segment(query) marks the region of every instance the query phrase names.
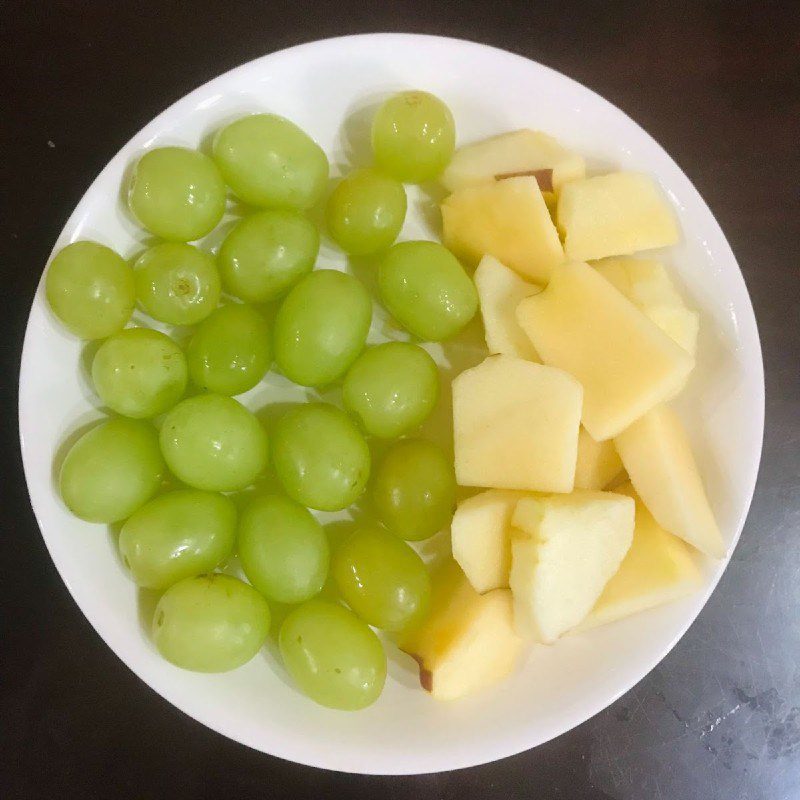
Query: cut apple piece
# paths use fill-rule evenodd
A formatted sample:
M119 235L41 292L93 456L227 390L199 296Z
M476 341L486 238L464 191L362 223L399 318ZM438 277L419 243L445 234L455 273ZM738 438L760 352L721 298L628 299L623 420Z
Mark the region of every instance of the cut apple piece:
M581 630L596 627L683 597L697 590L702 582L702 576L686 544L680 539L667 532L657 523L644 504L636 495L630 482L614 491L634 498L636 505L633 542L618 571L609 581L589 615L580 626Z
M580 179L585 176L585 163L583 157L566 149L553 138L541 132L523 129L492 137L460 148L455 154L443 174L442 181L446 188L451 191L492 180L498 177L550 170L552 188L557 192L566 181Z
M413 656L419 664L421 685L436 699L452 700L475 692L505 677L512 671L520 655L522 643L514 628L512 599L509 590L497 589L482 595L476 592L455 562L450 561L440 568L434 577L431 610L421 626L402 636L398 643L401 650Z
M687 436L679 419L673 410L661 404L638 420L616 437L615 444L635 490L659 525L711 557L721 558L725 553L725 547L705 491Z
M634 527L635 505L632 498L618 494L577 490L570 495L519 499L512 518L512 564L510 574L510 585L514 600L515 623L518 631L544 643L551 643L583 621L596 603L607 583L617 571L631 544Z
M474 274L474 281L478 291L487 347L492 354L506 354L519 358L538 362L539 358L530 340L520 327L516 317L516 308L523 299L541 291L541 287L527 282L492 256L487 255L482 258Z
M498 588L508 588L509 573L511 561L510 528L512 515L519 499L528 495L518 491L492 489L469 498L458 505L451 524L452 555L461 567L473 588L480 594Z
M463 372L453 382L453 418L456 479L459 485L547 492L570 492L573 488L583 391L577 380L562 370L503 355L487 357L480 365Z
M575 474L575 488L582 489L600 490L606 488L619 474L623 468L622 462L611 439L601 442L595 441L582 425L579 432L576 469Z
M544 363L563 369L576 377L584 387L583 424L594 439L600 441L616 436L651 408L671 396L682 387L694 364L693 358L595 270L586 264L575 262L559 266L545 290L522 301L517 310L517 319Z
M631 172L619 172L567 183L559 194L557 213L558 228L564 235L564 247L567 259L590 260L633 253L644 250L674 245L679 239L679 231L673 211L655 182L647 175Z
M696 356L697 342L699 331L699 314L685 307L656 305L643 308L644 313L675 342L690 354L693 358Z
M562 245L535 177L516 177L459 189L446 198L441 207L443 219L443 243L467 263L475 264L486 254L491 254L508 267L535 282L547 282L554 267L564 261Z

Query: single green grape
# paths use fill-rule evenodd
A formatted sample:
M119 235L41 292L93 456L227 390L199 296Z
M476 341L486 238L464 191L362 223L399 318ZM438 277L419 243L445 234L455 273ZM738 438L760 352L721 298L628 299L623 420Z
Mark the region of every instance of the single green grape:
M166 463L177 478L192 487L209 491L237 491L250 485L264 470L268 461L268 442L266 433L257 418L247 409L232 398L215 394L203 394L183 400L168 413L162 424L160 432L160 444Z
M220 280L214 258L210 255L189 244L168 242L153 246L140 255L133 266L137 299L145 312L155 319L169 324L185 326L197 324L209 315L217 306L221 292Z
M240 519L238 537L238 551L242 567L250 583L270 600L289 604L302 602L319 593L327 577L329 558L328 540L322 526L306 508L285 497L277 495L256 496L245 508Z
M277 312L274 328L274 348L275 360L282 373L295 383L305 386L323 386L341 377L355 360L363 348L369 331L372 313L372 303L364 286L351 275L333 270L318 270L303 279L290 291Z
M218 264L224 288L228 293L248 302L259 303L276 299L312 270L319 251L320 241L316 226L295 210L273 209L249 215L237 223L223 241L218 254Z
M155 494L159 488L165 469L155 429L147 422L122 418L112 418L98 425L82 435L67 453L60 471L59 485L62 498L74 515L91 522L110 523L127 518Z
M200 388L221 394L232 395L243 393L254 387L265 375L271 362L270 333L269 326L265 318L251 306L235 303L218 308L198 326L187 348L188 369L193 383Z
M227 184L242 201L253 206L287 208L303 210L315 205L325 190L329 169L328 161L322 149L303 131L289 120L274 114L254 114L235 121L218 131L213 144L213 156Z
M335 603L315 599L307 602L290 612L282 624L279 635L279 647L285 667L301 691L318 704L340 710L357 710L369 706L380 696L385 682L387 666L385 653L378 637L365 623L349 610Z
M387 531L376 526L359 529L338 547L333 556L331 570L342 597L352 610L369 624L390 631L398 631L411 627L422 619L429 607L431 592L431 582L424 562L410 546Z
M157 331L143 328L132 328L123 330L107 339L99 348L92 362L92 379L98 395L105 405L121 415L134 418L150 418L165 412L177 403L185 391L188 373L186 359L180 347L166 335Z
M352 172L340 181L328 200L326 211L327 227L333 239L345 252L355 255L367 255L389 247L397 237L403 225L407 208L406 191L401 183L373 169L360 169Z
M163 147L146 152L134 167L128 190L128 203L133 214L140 223L153 234L168 241L185 242L197 240L211 231L221 221L226 205L226 191L219 169L209 157L198 151L181 147Z
M153 639L161 655L176 666L198 672L226 672L247 663L265 643L270 628L270 610L267 601L251 586L238 579L224 574L214 574L185 578L167 589L156 606L152 628Z
M404 182L419 183L436 178L450 161L455 148L455 127L453 117L448 107L440 99L429 93L420 91L407 91L396 94L383 103L375 115L372 125L372 143L376 164L390 175Z
M388 342L367 349L350 368L343 383L343 400L345 408L358 418L367 433L380 438L394 438L414 430L428 417L435 407L439 393L439 378L436 364L427 352L415 344L403 342Z
M304 506L323 511L334 511L346 508L363 493L370 474L370 452L366 442L354 424L344 412L332 405L321 403L299 405L285 413L277 422L272 433L272 463L278 478L289 496Z
M379 266L379 291L384 305L403 327L422 340L440 341L451 337L463 329L476 313L478 306L478 298L475 286L457 259L441 244L428 241L410 241L396 244L389 249Z
M438 446L429 441L410 439L399 441L390 448L376 468L371 489L372 500L379 519L394 533L406 540L415 541L425 539L447 526L451 521L455 506L456 484L453 465Z
M45 287L47 300L53 312L68 329L83 339L93 339L104 338L123 329L130 318L135 304L134 275L127 263L116 253L109 248L91 241L79 241L66 246L54 257L48 269Z
M230 556L234 548L236 532L236 511L233 502L224 495L191 489L183 489L169 492L156 497L137 510L123 525L119 538L119 552L137 585L161 591L183 579L212 571Z

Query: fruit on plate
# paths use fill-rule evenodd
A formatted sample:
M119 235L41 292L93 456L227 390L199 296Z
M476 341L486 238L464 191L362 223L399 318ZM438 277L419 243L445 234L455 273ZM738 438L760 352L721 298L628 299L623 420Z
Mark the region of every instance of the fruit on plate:
M518 501L527 494L518 491L491 489L468 498L458 505L451 524L453 558L459 565L475 591L482 594L498 588L508 588L511 562L511 520Z
M491 354L504 354L527 360L539 362L540 360L530 340L521 328L516 317L516 308L523 299L541 291L541 287L523 280L517 273L502 264L491 255L484 255L476 269L473 277L478 293L487 347Z
M616 437L615 444L634 488L656 520L664 529L686 541L710 557L721 558L725 553L725 546L711 508L685 431L676 413L666 405L660 405L638 420Z
M479 365L463 372L453 381L453 415L456 479L460 485L548 492L569 492L573 489L583 391L579 382L563 370L503 355L489 356Z
M559 191L564 182L585 178L585 162L583 157L566 149L552 137L540 131L522 129L491 137L462 147L457 150L440 180L451 193L466 186L502 179L508 176L539 172L550 173L548 181L541 187L543 191Z
M517 318L544 363L566 370L582 384L584 392L582 422L593 438L602 441L617 435L646 412L681 388L694 363L693 358L679 346L595 270L585 263L573 262L560 266L545 290L522 301L517 310Z
M679 239L679 231L674 214L658 185L650 176L633 172L618 172L574 181L564 186L559 196L556 215L558 227L564 237L564 250L568 259L582 261L635 253L639 251L675 245Z
M564 262L564 253L557 230L552 221L536 177L522 176L462 188L449 195L441 205L444 244L467 263L476 264L485 255L491 255L532 282L546 283L555 267Z
M453 700L480 690L506 677L518 662L522 643L514 628L511 593L506 589L496 589L485 594L477 594L455 561L448 561L434 574L431 609L425 621L417 628L401 636L398 642L401 649L415 658L419 665L420 683L435 699Z
M585 629L608 623L639 612L683 597L697 590L702 582L701 573L685 543L661 528L636 494L631 484L627 483L614 491L634 498L636 504L633 542L616 574L610 579L597 602L580 627Z
M575 488L600 490L606 488L623 470L622 462L611 439L600 442L595 441L582 425L579 432L577 459L575 474Z
M631 497L605 492L577 490L571 495L521 498L512 517L512 561L509 581L514 600L514 619L517 630L543 643L551 643L576 626L589 614L609 580L617 571L631 545L634 529L635 503Z

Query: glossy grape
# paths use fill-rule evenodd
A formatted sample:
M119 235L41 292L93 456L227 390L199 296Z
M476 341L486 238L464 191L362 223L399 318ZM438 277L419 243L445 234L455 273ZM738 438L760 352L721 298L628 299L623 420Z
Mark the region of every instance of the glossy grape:
M327 228L334 241L345 251L354 255L367 255L389 247L397 237L405 219L407 204L405 189L401 183L373 169L360 169L352 172L340 181L328 200L326 211Z
M450 338L461 330L474 316L478 307L477 291L474 284L456 258L441 244L428 241L415 241L396 244L387 253L379 266L379 289L382 300L387 309L409 332L423 340L438 341Z
M306 209L314 205L321 197L325 189L329 167L325 153L308 135L292 122L275 114L255 114L236 120L219 131L213 143L213 156L227 184L242 201L251 205L263 207Z
M92 362L92 379L99 398L112 410L122 415L134 418L149 418L165 412L177 403L185 391L188 373L186 359L182 350L172 339L160 332L143 328L130 328L122 331L110 337L100 346Z
M136 298L146 313L155 319L169 324L186 326L196 324L208 316L217 306L221 291L220 279L213 257L191 245L182 243L162 243L147 250L135 261L134 268Z
M268 457L268 445L266 432L253 414L234 399L216 394L205 394L183 400L166 415L160 431L160 444L166 463L178 479L192 487L209 491L235 491L247 487L266 468Z
M169 492L156 497L140 508L126 521L121 530L119 540L120 554L136 583L147 588L161 590L183 579L212 571L230 556L234 548L236 532L236 512L233 502L223 495L190 489Z
M114 418L100 424L81 436L67 453L60 471L59 485L62 498L73 514L87 521L109 523L125 519L154 495L160 486L165 467L158 445L158 437L154 428L147 422L122 418Z
M393 96L383 103L374 117L372 127L372 143L376 163L381 169L401 181L417 183L434 179L438 176L450 160L455 148L455 124L449 108L438 98L431 94L420 91L406 91Z
M128 194L129 207L139 222L153 234L168 241L187 242L202 238L219 223L225 211L226 193L221 174L212 160L198 151L180 147L163 147L146 152L135 165L131 178Z
M370 473L370 454L368 446L356 427L344 412L329 404L313 403L298 406L285 413L277 422L272 433L272 461L275 471L287 494L302 505L319 510L330 511L340 510L350 505L363 493Z
M358 356L364 346L371 322L372 304L365 287L351 275L333 270L320 270L312 273L298 283L285 298L277 313L274 328L274 358L282 373L292 381L304 386L324 386L342 376Z
M53 312L66 327L79 337L86 339L104 338L123 329L130 318L135 304L135 292L133 272L123 259L111 249L91 241L79 241L65 247L54 257L48 269L45 288L48 302Z
M224 672L238 667L249 661L263 645L269 633L270 613L267 601L251 586L231 576L216 573L197 577L185 578L167 589L156 606L152 629L153 638L159 651L167 660L184 669L202 672Z
M391 631L398 631L409 627L422 619L429 606L431 590L430 578L423 561L411 547L386 530L376 527L358 529L336 549L332 560L331 571L341 595L354 612L372 626Z
M279 647L285 667L301 691L321 705L340 710L357 710L372 704L381 694L386 678L386 655L376 634L352 612L338 604L316 599L307 602L292 611L283 622L279 636Z
M453 464L436 445L429 441L410 439L397 442L386 453L376 468L371 489L372 500L379 518L391 531L404 539L414 541L425 539L447 526L451 520L454 511L456 485Z
M187 356L189 373L194 384L200 388L221 394L234 395L248 391L263 378L271 363L270 332L266 319L251 306L240 304L230 304L217 309L199 325L187 348Z
M254 498L243 511L239 525L238 550L242 567L250 583L270 600L290 604L307 600L320 592L327 577L329 558L328 540L322 527L307 509L287 498L277 495L265 495Z
M367 349L350 368L343 383L343 401L346 409L356 416L369 434L381 438L394 438L414 430L429 416L436 404L439 392L439 378L436 364L427 352L417 345L404 342L388 342Z

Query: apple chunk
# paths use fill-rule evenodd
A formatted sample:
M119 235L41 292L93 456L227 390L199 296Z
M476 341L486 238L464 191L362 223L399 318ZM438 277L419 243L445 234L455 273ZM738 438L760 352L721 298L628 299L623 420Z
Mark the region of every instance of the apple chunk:
M520 327L516 317L516 306L525 298L541 291L541 287L527 282L492 256L487 255L483 257L474 274L474 280L478 293L485 332L486 344L491 354L505 354L533 361L539 361L534 347Z
M456 479L460 485L548 492L570 492L573 488L583 390L576 379L562 370L503 355L489 356L479 365L463 372L453 382L453 418Z
M575 474L575 488L601 490L608 486L623 469L623 465L612 440L600 442L595 441L582 425L579 433L576 469Z
M646 175L632 172L618 172L568 183L562 188L557 205L557 225L564 235L564 246L567 259L582 260L600 259L609 256L628 255L639 251L674 245L679 239L678 227L672 210L653 179Z
M544 643L551 643L583 621L597 601L608 581L616 573L632 542L634 526L634 501L629 497L614 493L577 490L570 495L539 498L526 497L518 502L512 518L512 559L510 585L514 600L515 623L518 631Z
M522 176L462 188L454 192L442 202L443 243L467 263L476 264L484 255L491 254L508 267L535 282L546 282L554 268L564 261L563 249L536 178Z
M507 676L517 663L523 643L514 630L512 597L507 589L496 589L485 594L476 593L456 563L451 561L442 566L432 580L433 589L430 612L422 625L402 636L398 643L401 650L413 656L419 664L421 685L436 699L452 700L477 691Z
M586 263L573 262L561 266L554 274L546 290L522 301L517 310L517 318L544 363L567 371L579 380L584 389L583 424L595 440L602 441L617 435L651 408L671 396L682 387L694 364L693 358L612 285Z
M680 598L696 591L702 582L701 574L686 544L680 539L667 532L657 523L644 504L636 495L632 486L629 482L614 491L634 498L636 504L633 542L618 571L609 581L591 612L581 625L582 630L611 622Z
M458 505L451 524L453 557L463 570L468 580L477 592L482 593L499 588L507 588L511 559L510 530L512 515L518 501L525 493L509 490L492 489L469 498Z
M665 529L710 556L720 558L725 554L725 547L705 491L688 439L681 423L674 411L665 405L660 405L638 420L616 437L615 444L634 488L657 522Z

